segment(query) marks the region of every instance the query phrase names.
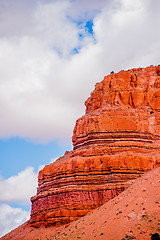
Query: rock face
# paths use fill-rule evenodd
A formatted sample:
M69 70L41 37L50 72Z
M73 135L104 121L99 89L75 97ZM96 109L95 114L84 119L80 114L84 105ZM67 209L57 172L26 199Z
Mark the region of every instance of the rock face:
M138 177L145 172L159 165L160 165L160 67L148 67L119 72L116 74L113 73L105 77L101 83L97 83L94 90L89 98L86 102L86 114L77 120L73 133L73 151L69 152L55 162L45 167L39 173L37 195L31 198L32 206L30 222L31 226L39 227L41 225L50 226L48 225L66 223L78 219L117 195L130 185L133 179Z

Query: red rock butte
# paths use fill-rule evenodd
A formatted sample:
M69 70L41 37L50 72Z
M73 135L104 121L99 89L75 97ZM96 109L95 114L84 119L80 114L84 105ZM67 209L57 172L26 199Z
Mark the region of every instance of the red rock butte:
M38 227L42 225L49 226L49 225L67 223L77 219L85 215L120 193L130 185L132 180L140 176L147 171L154 168L160 164L160 66L152 67L132 69L127 71L121 71L117 74L112 73L104 78L102 82L96 84L95 89L85 103L86 107L86 114L77 120L73 133L73 151L67 153L55 162L46 166L39 173L37 194L31 198L32 206L30 222L31 226Z

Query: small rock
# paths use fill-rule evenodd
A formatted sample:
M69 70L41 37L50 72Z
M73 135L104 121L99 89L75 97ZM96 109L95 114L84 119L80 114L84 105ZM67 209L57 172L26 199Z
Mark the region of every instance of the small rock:
M136 217L136 213L134 212L130 212L132 213L128 214L127 218L128 216L128 219L134 219Z

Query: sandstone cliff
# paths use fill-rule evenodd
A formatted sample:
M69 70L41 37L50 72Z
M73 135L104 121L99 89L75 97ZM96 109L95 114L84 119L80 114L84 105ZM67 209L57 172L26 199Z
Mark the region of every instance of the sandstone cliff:
M32 197L32 206L30 224L32 226L38 227L42 225L48 226L54 224L66 223L78 219L117 195L130 185L132 179L135 179L148 170L152 169L160 164L160 80L160 67L148 67L146 68L140 68L127 71L122 71L116 74L113 73L105 77L101 83L97 83L90 97L86 102L86 114L77 120L73 133L73 151L68 152L54 163L47 166L39 173L38 181L39 183L36 196Z

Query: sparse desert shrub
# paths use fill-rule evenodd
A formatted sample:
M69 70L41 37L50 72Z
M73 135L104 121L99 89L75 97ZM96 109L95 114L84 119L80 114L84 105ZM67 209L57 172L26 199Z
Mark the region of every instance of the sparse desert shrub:
M160 235L157 233L155 233L151 235L151 240L160 240Z

